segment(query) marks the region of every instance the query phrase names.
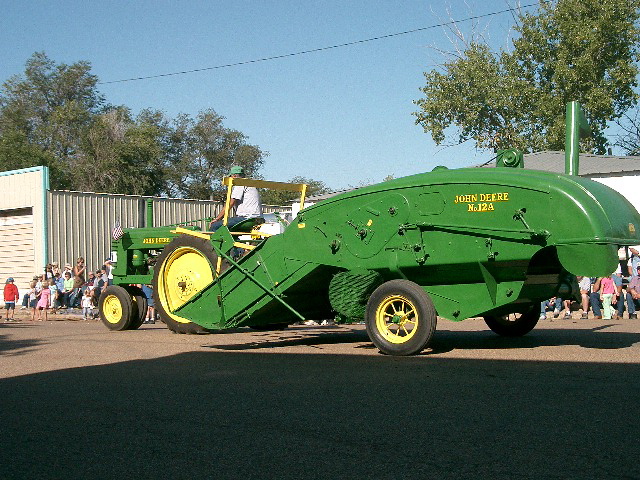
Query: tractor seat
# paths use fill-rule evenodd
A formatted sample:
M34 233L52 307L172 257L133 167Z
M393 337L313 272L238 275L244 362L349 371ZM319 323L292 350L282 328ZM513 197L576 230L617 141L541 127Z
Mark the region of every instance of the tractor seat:
M234 232L244 232L249 233L252 231L253 227L265 223L265 219L261 217L256 217L254 218L249 218L242 221L232 226L230 230Z

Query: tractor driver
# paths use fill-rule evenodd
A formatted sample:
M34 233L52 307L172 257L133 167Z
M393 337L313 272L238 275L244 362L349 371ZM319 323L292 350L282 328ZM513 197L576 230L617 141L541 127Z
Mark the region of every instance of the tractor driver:
M236 206L236 215L228 218L227 225L230 228L244 220L250 218L257 218L262 216L262 206L259 192L257 188L248 186L233 186L232 189L229 207L229 212ZM209 226L209 231L215 231L223 224L224 208L213 220ZM234 166L230 169L229 176L235 178L240 178L244 177L244 168L241 166Z

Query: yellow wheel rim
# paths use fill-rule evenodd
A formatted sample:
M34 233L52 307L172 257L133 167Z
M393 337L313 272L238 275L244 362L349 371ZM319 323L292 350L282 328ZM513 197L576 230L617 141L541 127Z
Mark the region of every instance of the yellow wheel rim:
M394 295L385 298L379 305L376 311L376 327L386 341L396 344L406 343L416 334L419 321L419 316L414 303L405 297L400 295Z
M117 296L112 294L107 296L104 300L102 308L103 313L104 317L109 323L114 324L119 323L122 319L122 315L123 311L121 303Z
M179 247L171 253L162 265L158 277L158 297L166 313L174 320L181 323L192 323L187 319L170 313L183 305L192 297L211 283L214 278L212 267L206 257L199 251L190 247Z

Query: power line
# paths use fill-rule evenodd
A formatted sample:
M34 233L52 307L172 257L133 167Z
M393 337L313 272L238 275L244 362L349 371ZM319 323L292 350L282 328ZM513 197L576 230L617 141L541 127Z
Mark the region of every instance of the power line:
M339 44L273 56L215 66L183 71L153 75L101 82L98 82L98 85L112 84L166 77L200 72L245 65L287 58L302 55L340 48L376 41L442 27L453 24L475 20L531 7L538 5L533 3L515 8L511 7L503 10L470 17L460 20L453 20L430 26L360 40Z

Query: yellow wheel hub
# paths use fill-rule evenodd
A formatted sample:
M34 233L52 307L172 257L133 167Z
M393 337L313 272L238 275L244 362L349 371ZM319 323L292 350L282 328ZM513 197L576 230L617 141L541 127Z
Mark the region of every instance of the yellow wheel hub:
M170 313L186 303L190 298L210 284L214 278L213 269L208 260L200 251L190 247L179 247L171 253L163 263L158 276L158 297L166 312L176 321L183 323L190 323L189 320Z
M104 300L102 308L104 317L109 323L115 324L119 323L122 319L122 315L123 311L121 303L117 296L113 295L108 295Z
M391 343L398 344L404 343L410 340L416 334L419 321L419 316L414 304L410 300L403 296L399 295L393 295L384 299L379 305L376 311L376 327L385 339Z

